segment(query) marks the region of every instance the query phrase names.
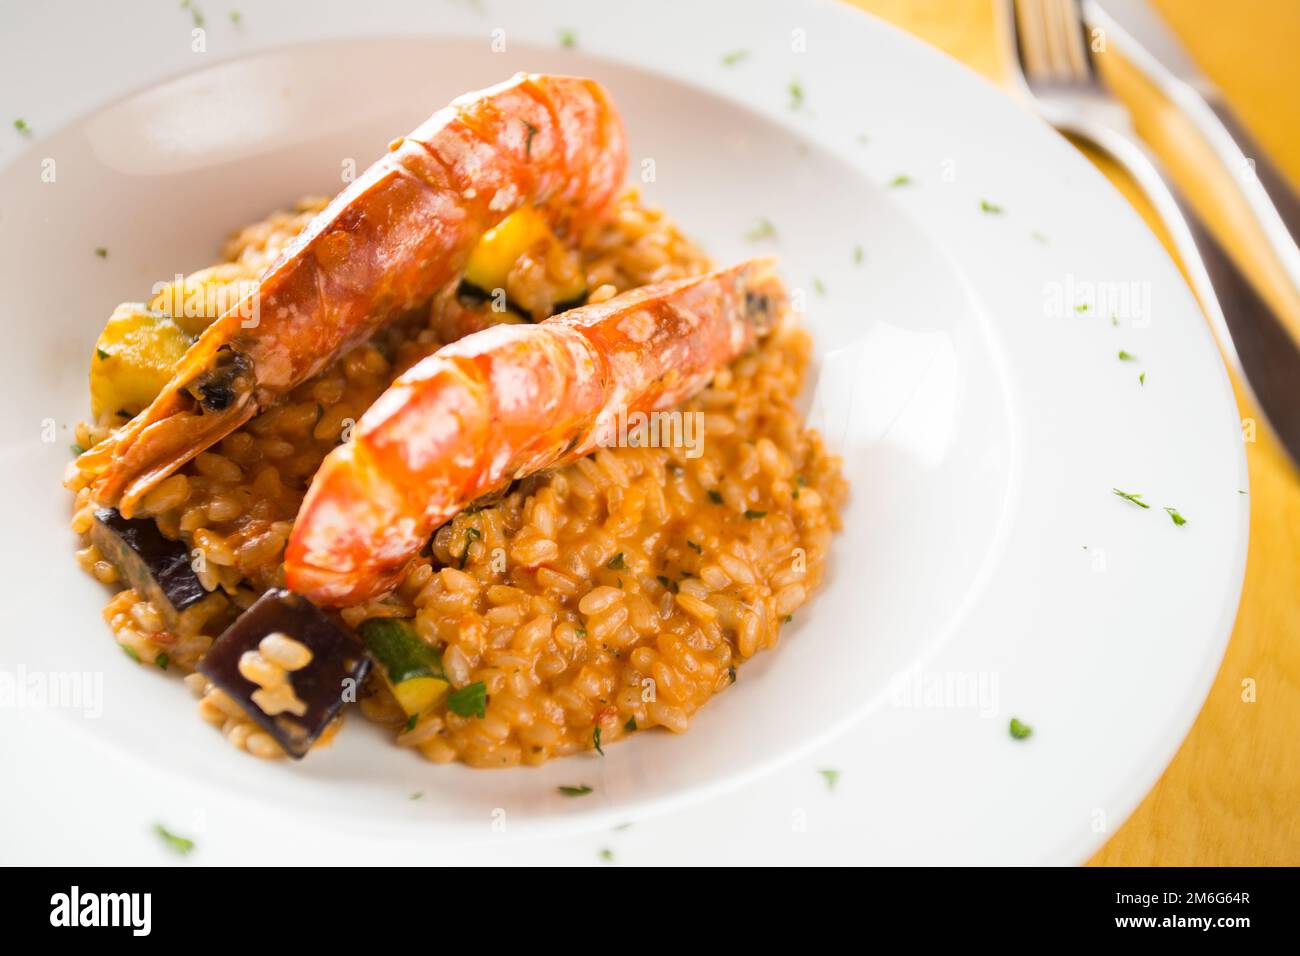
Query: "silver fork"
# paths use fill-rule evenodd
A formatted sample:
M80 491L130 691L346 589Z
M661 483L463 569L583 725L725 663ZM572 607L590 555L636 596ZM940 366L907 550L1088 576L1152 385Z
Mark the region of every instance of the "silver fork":
M1095 68L1093 51L1078 0L1006 0L1004 14L1023 87L1041 115L1058 130L1087 142L1111 157L1135 179L1168 229L1227 362L1237 371L1243 385L1249 389L1294 463L1300 466L1300 350L1282 322L1257 292L1137 137L1127 107L1104 87Z

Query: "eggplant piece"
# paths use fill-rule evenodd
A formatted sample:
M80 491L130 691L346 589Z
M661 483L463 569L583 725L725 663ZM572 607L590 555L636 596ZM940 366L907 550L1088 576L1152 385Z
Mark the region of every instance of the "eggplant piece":
M301 758L341 709L349 685L354 695L368 673L372 663L361 641L305 598L283 589L269 589L219 636L196 668L240 705L257 725L267 732L294 758ZM293 694L305 706L301 717L289 712L267 715L252 697L261 687L240 673L240 659L247 651L256 651L262 639L277 632L305 646L312 654L308 664L285 675Z
M184 542L165 538L151 519L125 519L115 508L96 509L90 532L90 539L104 557L116 566L126 582L160 611L170 627L175 627L180 613L208 595L191 566L189 550Z

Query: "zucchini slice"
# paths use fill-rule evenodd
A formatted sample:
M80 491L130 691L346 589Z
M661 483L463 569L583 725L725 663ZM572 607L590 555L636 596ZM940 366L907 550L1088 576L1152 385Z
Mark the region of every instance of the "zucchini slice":
M358 632L402 709L409 716L423 713L442 701L449 688L439 653L420 638L409 620L400 618L371 618L361 623Z

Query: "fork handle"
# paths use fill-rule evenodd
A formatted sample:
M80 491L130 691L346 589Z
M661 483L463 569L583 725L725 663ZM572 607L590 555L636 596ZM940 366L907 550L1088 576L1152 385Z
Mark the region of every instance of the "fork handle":
M1057 121L1057 128L1094 145L1124 168L1140 186L1167 227L1228 364L1237 371L1242 385L1251 393L1294 463L1300 468L1300 399L1296 398L1300 382L1300 349L1282 322L1207 227L1204 221L1162 172L1157 161L1135 140L1108 129L1081 126L1069 121Z

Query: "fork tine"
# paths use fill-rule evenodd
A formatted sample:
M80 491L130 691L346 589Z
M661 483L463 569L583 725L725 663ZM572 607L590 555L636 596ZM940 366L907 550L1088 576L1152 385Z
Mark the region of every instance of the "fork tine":
M1016 52L1027 81L1033 82L1050 79L1052 70L1045 49L1045 34L1039 0L1012 0L1010 20L1014 35Z
M1052 8L1052 32L1058 55L1058 66L1066 81L1082 82L1090 80L1092 68L1089 53L1087 29L1082 16L1079 0L1045 0Z

